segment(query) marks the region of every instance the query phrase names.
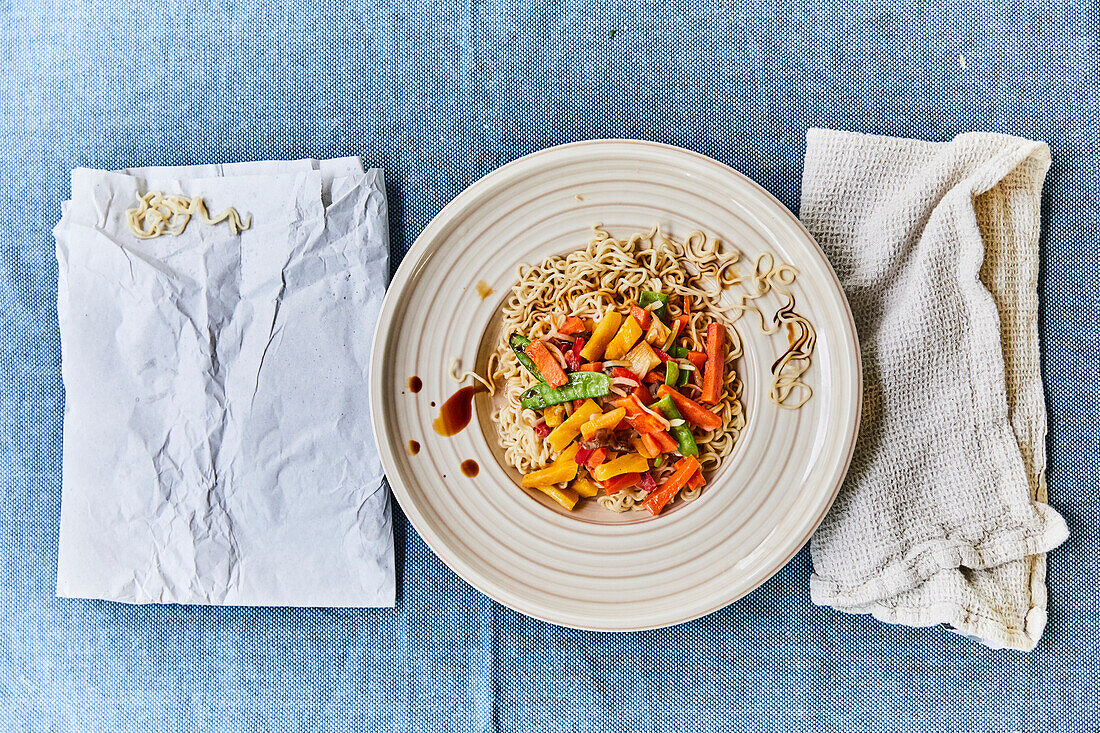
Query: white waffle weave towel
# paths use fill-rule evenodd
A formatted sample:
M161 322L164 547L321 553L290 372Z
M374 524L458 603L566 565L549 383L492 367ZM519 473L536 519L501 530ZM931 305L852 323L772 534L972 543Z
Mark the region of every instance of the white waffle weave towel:
M815 573L810 583L813 602L847 612L869 613L887 622L920 626L943 624L995 647L1032 649L1046 624L1045 553L1067 538L1065 521L1045 503L1045 407L1040 368L1037 289L1040 192L1051 158L1046 144L996 134L968 133L943 144L813 129L808 133L800 217L830 258L850 300L860 335L865 384L863 418L854 462L837 501L811 542Z

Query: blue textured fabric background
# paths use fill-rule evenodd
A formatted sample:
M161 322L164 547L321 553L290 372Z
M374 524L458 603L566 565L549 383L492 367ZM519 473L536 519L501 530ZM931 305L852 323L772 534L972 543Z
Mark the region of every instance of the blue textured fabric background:
M1100 10L1095 2L862 2L586 1L515 3L496 0L265 3L83 0L0 4L0 731L386 731L390 730L673 731L752 730L1030 731L1095 730L1100 726L1100 504L1100 329L1100 160ZM620 637L555 628L500 607L465 585L435 558L398 511L399 604L395 610L309 610L131 606L55 599L63 393L55 302L57 272L52 235L71 168L356 155L387 170L395 262L439 209L473 180L517 156L554 144L592 137L642 137L692 148L745 171L797 211L805 132L810 125L941 140L967 130L993 130L1048 141L1055 156L1044 199L1042 331L1050 420L1050 500L1067 519L1073 536L1050 556L1050 626L1032 654L995 652L941 630L900 628L811 606L808 595L809 559L805 551L759 590L722 611L681 627Z

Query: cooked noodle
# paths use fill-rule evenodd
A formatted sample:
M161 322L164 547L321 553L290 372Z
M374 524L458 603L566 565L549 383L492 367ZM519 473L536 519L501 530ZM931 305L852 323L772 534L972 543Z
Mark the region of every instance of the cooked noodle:
M466 370L459 373L460 362L458 358L454 358L451 363L448 374L452 380L459 383L463 382L467 378L472 378L486 388L490 396L495 395L495 386L492 381L483 377L476 372L471 370ZM488 373L492 373L491 365Z
M167 234L178 236L184 232L192 216L198 216L205 224L213 226L224 221L228 222L235 235L251 227L251 216L246 223L242 221L238 211L231 207L214 217L210 216L202 198L175 194L166 194L154 191L138 197L139 204L137 208L127 210L127 222L132 234L141 239L151 239Z

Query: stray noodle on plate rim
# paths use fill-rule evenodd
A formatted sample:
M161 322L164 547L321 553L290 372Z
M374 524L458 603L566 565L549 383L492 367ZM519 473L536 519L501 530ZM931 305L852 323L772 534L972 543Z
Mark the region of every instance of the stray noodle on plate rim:
M742 253L694 230L681 241L654 228L619 240L597 224L586 248L518 267L518 278L503 305L503 339L488 359L487 379L452 362L449 373L457 382L472 377L494 395L501 384L505 403L491 414L506 461L524 475L523 486L542 490L570 511L581 497L592 497L609 512L647 510L656 515L677 496L687 503L699 497L706 481L732 451L746 422L741 398L742 384L734 365L744 352L733 323L749 312L757 313L763 334L786 332L787 347L771 366L770 400L781 408L798 409L812 397L812 388L802 379L810 367L816 338L812 324L796 311L792 288L799 271L763 252L745 274L738 267ZM769 320L756 301L774 291L784 302ZM739 287L737 303L723 303L723 292ZM575 401L563 389L581 393Z

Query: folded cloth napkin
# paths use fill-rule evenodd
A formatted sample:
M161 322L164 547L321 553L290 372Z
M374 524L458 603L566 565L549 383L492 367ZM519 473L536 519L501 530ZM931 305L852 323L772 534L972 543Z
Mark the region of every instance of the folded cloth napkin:
M371 428L367 389L371 337L388 280L387 208L381 170L364 171L358 158L111 171L77 169L72 173L72 196L55 231L59 266L58 309L65 390L62 505L57 595L142 603L327 606L391 606L394 600L393 546L389 499ZM194 216L181 235L141 239L131 231L126 215L143 194L154 191L203 198L211 215L233 206L251 226L237 234L228 222L211 225Z
M851 303L860 338L865 383L863 417L854 460L835 505L812 540L812 601L848 612L873 614L884 621L917 626L943 624L994 646L1029 650L1036 645L1046 622L1045 553L1067 538L1066 522L1045 503L1045 408L1039 361L1037 288L1040 191L1051 160L1046 144L995 134L964 134L945 144L812 129L808 134L800 217L830 258Z

